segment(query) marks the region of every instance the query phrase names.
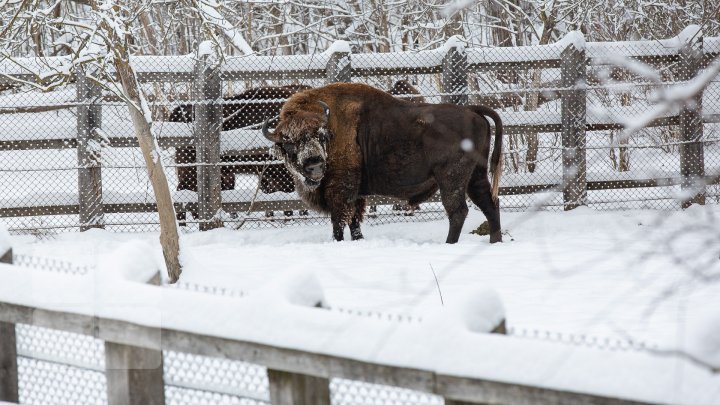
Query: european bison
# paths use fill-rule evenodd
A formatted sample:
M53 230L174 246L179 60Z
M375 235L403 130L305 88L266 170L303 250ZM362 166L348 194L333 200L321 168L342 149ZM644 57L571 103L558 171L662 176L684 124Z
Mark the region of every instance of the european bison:
M263 126L263 135L275 144L274 149L294 178L296 189L304 202L313 209L330 214L335 240L343 240L345 226L349 224L352 240L363 238L360 227L365 207L365 196L382 195L408 200L411 205L429 199L439 188L442 202L450 221L446 243L457 243L468 209L465 198L466 194L480 207L490 224L490 243L502 241L498 200L498 191L501 172L500 155L502 148L502 123L496 112L484 106L459 106L448 104L415 104L395 98L384 92L363 84L336 83L319 88L302 91L292 96L282 108L279 122L274 132L269 131L269 120ZM491 137L489 123L485 116L492 118L497 128L492 159L488 161ZM488 180L488 162L492 174L492 186Z

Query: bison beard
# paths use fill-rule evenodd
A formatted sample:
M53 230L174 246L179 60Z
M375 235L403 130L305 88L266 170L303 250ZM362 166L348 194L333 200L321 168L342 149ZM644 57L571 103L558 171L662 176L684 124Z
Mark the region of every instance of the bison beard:
M411 204L417 204L431 197L438 189L450 223L446 243L457 243L468 211L466 195L481 209L489 222L491 243L502 241L497 194L501 170L500 153L502 146L502 123L497 113L487 107L420 104L399 100L384 92L363 84L338 83L294 94L283 106L275 133L268 131L268 121L263 127L264 136L275 143L275 153L281 157L294 179L296 188L303 201L313 209L331 214L334 239L343 240L344 226L349 225L352 239L362 239L360 227L364 212L366 195L380 195L405 199ZM485 115L495 120L496 134L492 159L488 161L490 145L490 126ZM488 179L488 163L493 176L492 187Z

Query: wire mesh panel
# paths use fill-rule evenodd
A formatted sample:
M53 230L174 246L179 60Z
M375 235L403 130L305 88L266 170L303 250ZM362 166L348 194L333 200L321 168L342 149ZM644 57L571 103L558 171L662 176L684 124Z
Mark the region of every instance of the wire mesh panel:
M104 371L104 346L102 341L86 336L28 325L16 325L17 339L20 404L68 404L107 404L106 391L106 381Z
M425 405L441 405L445 402L442 397L411 390L356 381L335 378L331 380L330 386L331 404L336 405Z
M154 157L140 154L135 128L111 63L77 66L60 57L17 59L35 53L48 56L23 41L6 43L14 59L2 60L0 91L0 214L15 232L33 232L101 227L127 231L157 231L159 219L145 159L163 161L178 219L186 231L221 225L242 229L327 222L325 215L309 210L299 199L292 177L273 151L273 143L263 136L262 125L274 126L283 103L297 92L335 82L366 83L411 103L450 103L460 105L486 105L498 111L503 122L501 208L523 210L532 207L559 209L583 205L604 209L641 208L665 209L718 200L718 78L710 79L701 94L678 101L672 86L687 87L720 53L715 20L703 25L707 36L692 28L654 26L650 36L667 35L667 39L650 41L584 42L631 37L607 34L601 26L583 25L586 34L554 32L531 35L496 28L503 24L537 14L526 10L512 18L505 14L517 12L476 4L439 26L382 19L388 13L404 13L440 22L434 6L423 10L402 2L355 12L394 28L376 44L371 33L348 28L347 10L321 3L306 9L297 4L250 4L237 15L260 9L277 19L287 11L311 19L327 14L336 38L346 38L348 42L335 42L302 29L286 34L299 42L268 45L277 33L255 40L256 54L238 57L225 48L209 52L198 45L205 35L196 20L198 10L188 6L147 5L165 39L181 39L183 46L158 47L148 21L131 22L139 43L131 45L132 63L148 105L147 115L159 148ZM368 197L367 215L371 224L444 218L444 211L436 194L418 205L382 196ZM93 21L93 13L82 2L64 7L83 22ZM265 29L242 20L249 32ZM38 79L62 77L47 87Z
M20 403L25 404L52 405L75 405L86 404L98 405L107 403L106 392L106 382L104 373L76 367L19 356L18 361Z

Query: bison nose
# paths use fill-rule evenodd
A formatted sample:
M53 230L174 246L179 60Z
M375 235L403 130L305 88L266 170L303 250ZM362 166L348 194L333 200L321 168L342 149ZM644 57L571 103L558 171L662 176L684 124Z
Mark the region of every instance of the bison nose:
M323 176L323 166L324 166L323 162L308 162L304 165L303 169L306 175L307 175L313 179L317 179Z

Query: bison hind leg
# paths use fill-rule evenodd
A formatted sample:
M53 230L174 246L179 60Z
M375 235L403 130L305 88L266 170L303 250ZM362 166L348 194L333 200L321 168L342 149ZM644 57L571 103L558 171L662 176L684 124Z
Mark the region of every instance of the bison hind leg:
M499 207L497 203L493 200L491 192L491 186L487 176L487 169L478 165L474 170L468 189L468 195L473 202L478 206L485 216L488 222L490 229L490 243L502 242Z
M459 239L460 234L469 210L465 198L465 189L466 183L459 187L451 182L446 180L447 182L439 181L441 200L449 219L449 229L446 243L455 244Z

